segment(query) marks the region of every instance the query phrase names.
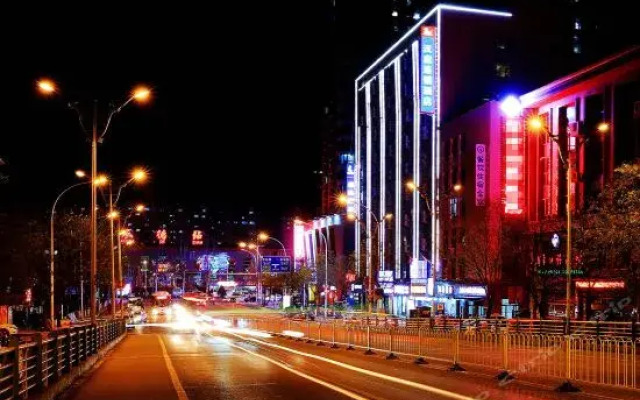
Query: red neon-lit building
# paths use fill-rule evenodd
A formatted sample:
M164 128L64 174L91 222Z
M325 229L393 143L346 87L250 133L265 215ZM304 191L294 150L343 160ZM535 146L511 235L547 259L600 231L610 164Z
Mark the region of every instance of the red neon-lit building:
M525 94L501 103L489 102L443 125L441 149L441 252L443 268L441 285L464 282L488 285L488 298L494 299L492 312L510 316L526 310L530 315L555 316L565 315L564 303L567 187L573 192L571 211L577 221L589 203L612 178L614 169L621 164L640 158L640 47L634 47ZM571 316L583 317L588 314L585 303L586 289L599 289L590 294L606 301L608 291L621 290L619 285L600 280L596 285L580 267L580 254L573 259L576 285ZM452 299L458 315L481 314L480 303ZM526 122L533 116L539 119L544 130L557 137L556 142L547 135L533 133ZM562 156L573 166L572 182L568 186ZM477 265L485 261L484 270Z

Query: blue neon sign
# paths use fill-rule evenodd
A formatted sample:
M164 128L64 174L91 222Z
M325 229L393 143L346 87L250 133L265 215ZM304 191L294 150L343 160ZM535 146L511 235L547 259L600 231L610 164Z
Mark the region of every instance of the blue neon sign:
M436 88L435 77L435 59L436 31L434 26L422 26L420 30L420 113L433 114L435 111Z

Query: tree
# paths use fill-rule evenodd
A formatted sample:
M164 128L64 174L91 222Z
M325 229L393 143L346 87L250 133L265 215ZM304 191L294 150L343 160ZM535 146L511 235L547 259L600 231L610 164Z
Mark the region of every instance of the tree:
M624 279L627 291L631 297L632 303L636 308L640 307L640 159L632 163L622 165L614 171L614 176L611 182L605 186L597 199L592 205L585 216L586 220L583 230L584 240L591 245L587 247L582 255L584 262L592 265L603 276Z
M499 208L499 204L486 205L486 209L479 221L472 224L463 237L463 250L459 256L467 276L473 280L487 286L487 315L491 316L495 307L496 293L502 275L503 259L502 255L504 244L505 235L503 231L504 226L503 215Z

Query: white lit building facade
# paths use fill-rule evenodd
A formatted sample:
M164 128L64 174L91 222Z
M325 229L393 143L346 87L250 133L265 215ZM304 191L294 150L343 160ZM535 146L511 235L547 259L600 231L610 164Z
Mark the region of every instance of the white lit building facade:
M426 14L401 38L356 78L354 87L355 97L355 212L358 221L355 225L356 274L366 282L367 277L384 278L385 282L394 281L383 289L388 299L387 309L397 315L407 315L409 310L422 306L432 306L437 282L441 278L439 205L440 199L440 126L465 111L478 105L502 83L496 75L497 41L504 33L505 22L512 14L502 12L446 5L438 5ZM407 182L412 182L418 189L411 192L406 189ZM390 220L384 221L387 214L394 215Z

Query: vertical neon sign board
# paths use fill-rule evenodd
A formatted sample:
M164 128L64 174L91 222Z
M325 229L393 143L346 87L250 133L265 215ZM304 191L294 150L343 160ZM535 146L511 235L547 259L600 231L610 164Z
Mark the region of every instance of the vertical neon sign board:
M295 221L293 230L294 238L294 257L297 259L305 257L305 232L304 223L300 221Z
M420 112L426 114L434 114L435 110L436 89L435 80L435 51L436 31L435 26L422 26L420 30Z
M347 202L347 214L356 214L356 209L355 205L356 203L356 196L355 173L355 162L353 156L349 154L349 160L346 165L346 180Z
M505 145L505 213L510 214L522 214L524 205L524 140L521 128L521 121L519 117L509 118L505 119L504 129Z
M476 206L485 206L486 182L486 148L484 144L476 144L475 149L475 202Z

